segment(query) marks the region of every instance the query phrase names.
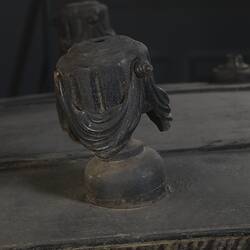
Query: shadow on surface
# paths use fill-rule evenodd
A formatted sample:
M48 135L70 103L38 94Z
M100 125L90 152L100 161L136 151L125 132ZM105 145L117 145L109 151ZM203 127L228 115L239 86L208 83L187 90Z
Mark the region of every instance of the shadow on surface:
M86 161L79 161L79 160L75 163L69 162L65 162L59 167L60 163L57 163L58 166L49 167L45 168L33 169L25 170L29 172L25 174L25 178L28 184L32 186L36 190L40 192L52 195L60 196L69 199L73 200L82 201L81 202L85 200L85 194L83 178L84 174L84 166L86 165ZM71 165L71 167L67 166Z

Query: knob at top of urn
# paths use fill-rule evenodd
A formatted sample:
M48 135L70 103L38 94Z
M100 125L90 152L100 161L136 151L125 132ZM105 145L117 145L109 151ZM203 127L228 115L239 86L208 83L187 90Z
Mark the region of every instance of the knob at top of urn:
M142 113L146 113L161 131L169 129L171 118L168 95L154 83L153 69L147 47L141 43L125 36L108 36L85 41L74 46L58 61L55 77L59 113L63 113L63 126L72 137L93 152L97 156L87 165L84 179L87 192L87 199L93 203L98 205L118 208L123 207L134 207L157 199L165 193L165 176L163 168L163 160L155 151L132 139L132 135L140 120Z

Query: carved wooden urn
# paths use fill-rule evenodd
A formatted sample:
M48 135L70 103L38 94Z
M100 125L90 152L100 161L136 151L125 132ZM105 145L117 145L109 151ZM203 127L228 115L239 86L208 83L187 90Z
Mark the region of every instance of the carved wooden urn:
M94 153L95 157L87 164L83 178L87 201L96 205L113 208L130 208L143 206L164 196L166 192L166 179L163 168L164 164L163 160L157 152L131 136L139 123L142 114L146 113L161 131L168 130L170 126L171 116L168 95L161 89L155 85L152 67L148 50L145 45L126 36L107 36L90 40L75 45L58 62L55 74L55 78L58 113L62 127L68 132L71 137Z

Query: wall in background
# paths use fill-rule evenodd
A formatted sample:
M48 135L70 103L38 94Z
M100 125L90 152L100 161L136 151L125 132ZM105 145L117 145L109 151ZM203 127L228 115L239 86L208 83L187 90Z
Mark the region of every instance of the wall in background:
M150 0L146 1L127 1L107 0L103 2L109 3L113 25L118 33L129 35L139 40L143 41L150 47L156 72L156 77L158 82L178 82L201 81L209 81L211 68L219 64L224 62L226 54L232 52L242 52L249 63L250 35L248 31L250 24L249 8L225 7L203 7L198 4L190 4L186 6L185 1L180 1L174 5L169 1L154 1Z
M58 57L58 44L55 30L54 19L56 12L56 2L51 0L10 0L1 2L0 15L0 28L1 32L0 47L0 68L1 72L0 83L0 97L17 96L52 91L53 87L52 82L52 73L55 62Z
M248 30L250 26L250 17L248 8L205 6L199 6L198 3L187 6L184 0L174 4L166 0L102 0L109 6L112 24L117 33L128 35L145 43L150 48L155 68L157 82L208 81L211 68L219 63L223 63L225 54L234 51L242 51L246 56L246 61L250 59L249 55L250 37ZM58 58L58 42L56 34L56 27L54 22L59 6L63 4L63 0L9 0L2 2L0 10L0 29L2 33L0 41L0 50L1 56L0 60L1 70L0 97L38 93L50 91L53 89L52 74L55 63Z

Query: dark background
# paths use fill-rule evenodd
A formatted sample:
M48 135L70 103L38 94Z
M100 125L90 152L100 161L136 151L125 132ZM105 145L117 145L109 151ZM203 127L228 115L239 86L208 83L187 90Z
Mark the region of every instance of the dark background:
M250 31L249 33L250 21L249 8L224 5L218 6L204 6L203 1L191 3L187 6L187 0L182 0L175 4L167 0L99 0L109 6L112 26L117 33L127 35L144 42L150 49L153 60L157 82L162 83L205 81L209 81L211 69L216 65L224 62L226 54L230 52L242 52L245 58L249 62ZM58 11L65 1L59 0L3 0L0 9L0 28L1 32L0 47L0 67L1 71L0 86L0 97L6 97L48 92L53 90L52 72L59 56L57 32L55 22Z

